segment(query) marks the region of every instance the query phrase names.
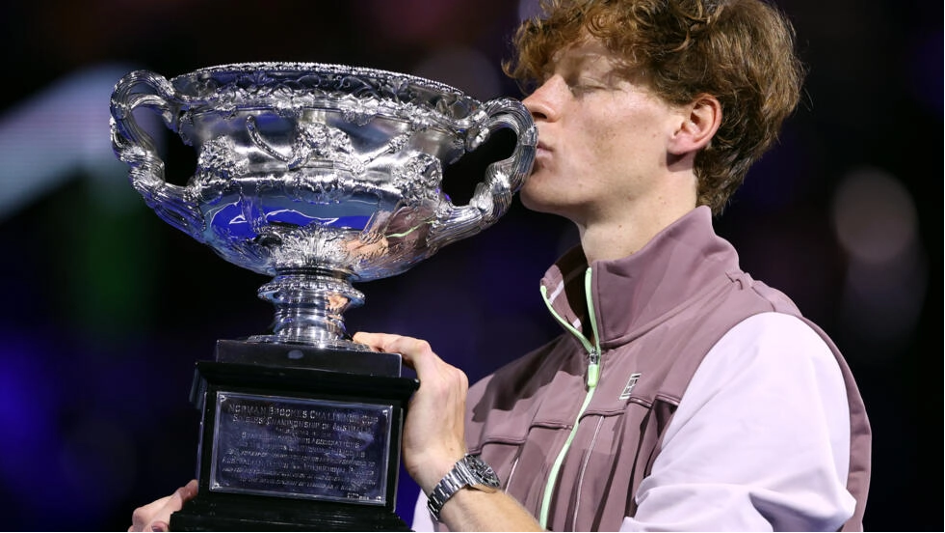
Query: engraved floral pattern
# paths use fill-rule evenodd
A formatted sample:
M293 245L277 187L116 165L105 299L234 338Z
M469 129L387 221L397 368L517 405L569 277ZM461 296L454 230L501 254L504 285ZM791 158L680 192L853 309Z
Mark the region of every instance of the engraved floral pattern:
M197 173L204 179L218 178L223 179L230 179L242 175L249 165L245 158L238 157L232 139L225 137L217 137L202 144L199 151L197 166Z
M254 102L277 103L287 110L328 101L345 102L346 119L358 124L381 111L378 103L383 102L386 107L383 111L405 117L436 114L449 116L450 120L465 118L477 107L478 102L452 87L433 81L405 74L367 68L356 68L342 65L291 63L248 63L205 68L174 78L170 83L195 103L212 106L229 114Z

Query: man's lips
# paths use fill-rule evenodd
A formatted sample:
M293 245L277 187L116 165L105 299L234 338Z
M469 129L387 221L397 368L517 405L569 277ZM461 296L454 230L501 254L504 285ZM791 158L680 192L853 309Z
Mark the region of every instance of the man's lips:
M534 165L532 169L532 173L536 172L541 168L545 167L550 162L552 150L546 143L539 142L536 147L534 161Z

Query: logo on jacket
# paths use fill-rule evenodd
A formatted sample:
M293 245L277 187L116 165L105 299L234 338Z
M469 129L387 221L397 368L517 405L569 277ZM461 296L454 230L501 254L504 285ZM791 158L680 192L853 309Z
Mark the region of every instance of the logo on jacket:
M633 389L641 376L641 373L632 373L624 389L620 395L619 395L618 399L625 400L629 398Z

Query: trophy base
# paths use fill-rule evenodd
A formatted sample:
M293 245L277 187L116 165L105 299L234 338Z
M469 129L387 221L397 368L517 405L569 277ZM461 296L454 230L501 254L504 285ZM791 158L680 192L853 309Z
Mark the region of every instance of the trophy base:
M217 343L216 361L198 361L190 400L202 411L200 442L198 446L198 493L171 517L171 531L410 531L407 525L395 512L402 429L407 403L419 384L416 379L400 377L399 354L327 350L311 346L222 340Z
M248 502L238 499L208 503L196 499L186 503L181 510L171 515L171 531L209 532L214 531L252 532L267 531L411 531L407 523L394 513L384 509L352 509L343 505L312 503L305 509L281 505L275 502Z

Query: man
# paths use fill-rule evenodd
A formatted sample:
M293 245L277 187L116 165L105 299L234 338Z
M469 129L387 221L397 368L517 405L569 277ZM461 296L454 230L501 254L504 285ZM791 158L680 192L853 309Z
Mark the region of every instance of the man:
M719 214L753 163L775 142L780 125L797 105L804 71L794 55L793 28L777 10L761 0L562 0L545 2L543 16L523 23L516 35L517 58L505 67L514 78L538 85L524 101L539 127L539 144L534 170L520 194L526 208L567 217L579 229L580 245L551 266L541 284L542 296L564 330L562 335L469 388L464 373L442 361L425 341L394 335L361 332L353 337L379 351L402 353L422 383L410 403L403 439L403 465L423 490L413 524L415 529L486 530L860 530L869 482L871 433L863 404L846 363L830 339L783 295L739 270L737 252L712 230L712 214ZM192 485L135 513L136 525L163 519L196 489Z

